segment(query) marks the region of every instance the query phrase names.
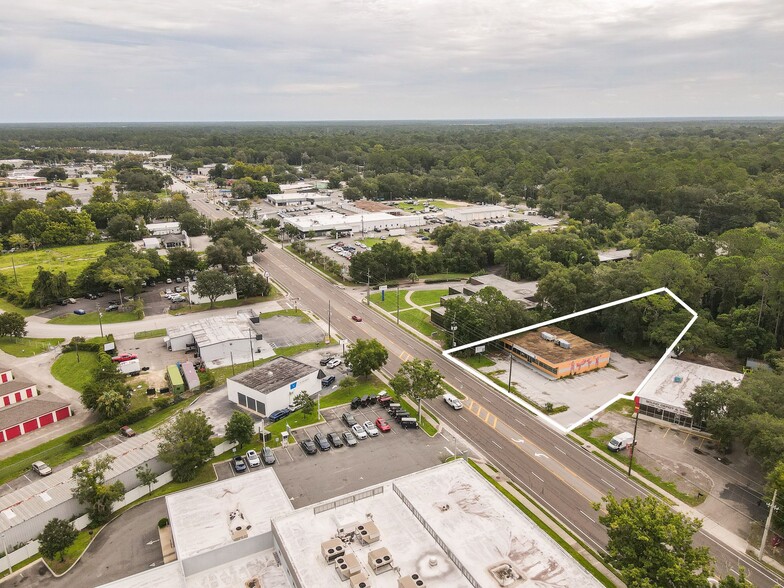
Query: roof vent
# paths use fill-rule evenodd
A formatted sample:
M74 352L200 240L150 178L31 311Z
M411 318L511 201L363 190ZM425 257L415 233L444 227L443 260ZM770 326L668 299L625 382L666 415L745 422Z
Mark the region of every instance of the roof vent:
M540 334L541 338L546 340L549 341L553 341L557 338L552 334L548 332L542 331Z
M368 521L356 526L356 532L358 535L363 544L368 544L376 542L380 540L380 532L374 521Z
M373 550L368 553L368 564L372 571L377 575L391 570L393 566L393 559L389 550L385 547L378 548L380 549Z
M398 579L398 588L426 588L426 585L424 581L417 573L405 576Z
M366 574L361 572L352 576L351 576L349 580L351 588L369 588L372 587Z
M248 532L252 526L244 517L242 513L238 508L229 513L229 527L233 542L248 537Z
M257 576L248 580L244 583L245 588L262 588L262 585L260 580Z
M570 349L572 344L564 339L556 339L555 341L556 345L557 345L565 349Z
M342 542L339 538L334 538L321 543L321 552L326 561L329 563L344 555L345 553L345 549Z
M335 568L342 581L349 580L354 575L361 573L361 567L358 558L352 553L348 553L335 559Z
M491 565L488 570L500 587L506 587L516 585L518 581L526 579L520 571L510 562L506 561Z

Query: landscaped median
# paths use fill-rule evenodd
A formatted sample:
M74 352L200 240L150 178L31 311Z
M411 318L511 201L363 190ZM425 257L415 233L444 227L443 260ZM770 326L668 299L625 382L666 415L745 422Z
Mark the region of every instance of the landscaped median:
M103 311L100 318L97 312L90 312L82 315L72 314L67 314L56 317L48 321L50 324L73 325L88 325L111 324L141 320L144 316L142 311L141 315L136 311L120 312L116 311L112 312L107 312Z

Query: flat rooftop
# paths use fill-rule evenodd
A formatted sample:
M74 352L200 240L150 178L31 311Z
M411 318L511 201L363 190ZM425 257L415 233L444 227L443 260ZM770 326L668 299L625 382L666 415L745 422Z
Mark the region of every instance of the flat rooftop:
M386 212L397 211L398 209L381 202L372 201L366 200L359 200L352 203L354 207L367 212Z
M664 404L668 406L685 410L685 403L699 385L706 382L719 383L727 381L731 382L734 386L738 386L743 378L743 374L736 372L689 362L669 357L652 376L638 394L641 398ZM677 377L681 381L676 381Z
M205 318L189 323L168 328L167 335L172 338L188 335L193 335L195 342L200 346L206 346L239 339L248 339L251 329L247 316L219 316Z
M373 588L397 588L398 577L417 573L429 588L457 588L472 585L447 552L483 587L499 588L500 584L491 574L490 569L504 563L511 564L522 576L514 587L597 587L602 585L544 532L462 460L428 469L377 487L384 491L353 501L347 496L274 518L273 526L301 585L327 588L347 586L321 554L321 543L335 537L338 529L352 522L363 523L371 519L379 530L380 540L365 546L356 539L343 543L347 553L355 553ZM387 548L399 573L393 570L375 576L368 564L368 552L381 548ZM432 536L415 515L422 516L432 530Z
M536 356L557 364L609 351L609 350L553 325L525 332L503 340ZM571 348L564 348L542 338L541 332L549 333L560 339L566 340L571 344Z
M269 532L271 528L270 519L275 516L291 512L293 508L283 488L273 470L269 468L165 496L178 558L182 560L226 546L234 544L230 529L238 520L246 523L248 537L258 536ZM238 511L241 517L235 514L232 520L230 516Z
M245 371L239 375L228 378L233 381L263 393L270 392L319 370L319 368L311 366L290 358L281 356L253 369Z
M479 276L472 277L465 286L465 289L478 291L487 286L493 287L497 289L509 299L521 302L527 306L534 306L533 298L536 294L538 282L534 281L522 282L516 282L494 274L487 274Z

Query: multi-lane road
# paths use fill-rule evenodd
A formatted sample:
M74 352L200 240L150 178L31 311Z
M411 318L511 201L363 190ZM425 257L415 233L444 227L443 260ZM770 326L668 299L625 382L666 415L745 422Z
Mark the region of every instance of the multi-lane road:
M390 356L385 370L393 374L403 362L414 357L432 360L448 382L466 395L466 410L454 411L440 402L429 403L429 408L439 419L468 440L506 474L557 517L595 551L604 552L607 536L592 505L610 492L619 497L646 495L648 491L544 423L532 414L445 359L440 352L382 316L371 311L342 288L327 279L275 244L271 243L259 259L263 268L304 307L308 308L326 320L329 312L333 328L347 339L376 338L388 349ZM756 586L776 586L781 580L755 560L731 548L702 530L695 539L696 543L708 546L716 560L717 573L723 576L743 566ZM195 193L191 200L201 212L213 218L226 217L227 213L207 204L205 194ZM360 324L351 320L351 315L360 315L365 319Z

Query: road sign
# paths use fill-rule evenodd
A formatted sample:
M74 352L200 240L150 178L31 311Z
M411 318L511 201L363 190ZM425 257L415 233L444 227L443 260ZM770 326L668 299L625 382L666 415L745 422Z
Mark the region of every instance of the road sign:
M388 286L386 285L383 285L379 286L379 291L382 292L386 291L388 288Z
M640 407L640 397L638 396L636 396L634 400L635 407L634 408L634 412L635 414L639 413Z

